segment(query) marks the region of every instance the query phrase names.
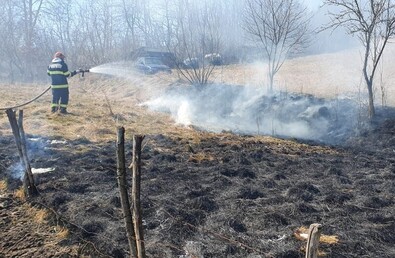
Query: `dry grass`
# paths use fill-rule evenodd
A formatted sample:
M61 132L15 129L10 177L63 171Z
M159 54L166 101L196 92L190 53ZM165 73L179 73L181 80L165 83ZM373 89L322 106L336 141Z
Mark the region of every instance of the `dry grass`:
M45 94L41 99L24 108L25 112L24 126L26 133L52 137L57 136L69 140L87 139L94 142L101 142L116 141L116 127L125 126L127 137L134 134L148 135L153 134L164 134L175 139L179 138L186 139L190 145L198 144L205 135L197 132L191 128L177 126L168 115L149 111L144 107L139 105L155 96L159 96L168 86L181 82L175 71L172 75L162 74L148 76L132 74L125 75L126 79L105 77L92 73L83 78L76 77L70 78L70 100L69 107L70 115L54 115L49 112L51 97L50 93ZM358 91L360 87L360 71L358 64L360 59L358 51L350 51L336 53L296 58L285 63L278 77L277 85L282 91L310 93L325 97L332 97L350 91ZM265 79L264 66L257 64L233 65L218 67L213 74L212 80L216 82L245 85L253 87L263 87ZM14 105L31 99L48 87L44 84L29 84L7 85L2 84L0 88L1 101L0 106ZM7 118L4 114L0 118L0 135L11 135L10 129ZM395 84L395 73L391 72L392 66L387 65L384 78L387 85ZM256 137L255 140L261 141L267 144L277 144L268 137ZM395 102L393 89L388 89L387 96L388 102ZM315 151L330 151L328 148ZM297 148L304 148L301 144Z
M0 191L2 191L2 192L7 190L8 185L6 181L7 180L1 180L0 183Z
M340 241L339 240L338 236L328 235L322 235L320 238L320 242L328 244L336 244Z
M38 226L42 225L46 226L50 226L51 230L50 231L52 232L46 232L49 233L54 234L55 239L56 241L60 241L67 238L69 235L69 230L65 227L63 227L58 225L52 228L48 222L48 219L50 215L50 213L47 209L39 208L35 207L28 203L24 203L23 205L24 209L29 216L30 219Z
M31 221L33 221L37 228L48 228L49 232L45 232L55 235L53 240L60 241L67 238L69 235L69 230L65 227L63 227L59 225L52 227L48 221L50 214L51 213L47 210L42 208L38 208L34 206L33 206L29 203L24 203L22 206L28 215Z
M313 146L301 143L294 140L288 140L266 136L257 136L246 138L235 137L230 134L222 134L220 137L222 144L231 145L241 146L245 146L249 144L259 144L270 147L270 149L279 154L281 154L283 149L285 149L289 152L289 155L293 155L296 153L306 153L329 154L340 155L341 153L337 150L329 147L321 146Z
M200 163L204 161L212 161L216 159L211 155L207 153L203 152L198 152L200 153L193 154L189 157L188 161L191 162Z
M38 208L34 206L33 206L29 203L25 202L22 206L26 213L29 217L31 221L32 221L36 224L40 225L41 224L46 224L47 220L48 216L49 218L49 213L46 209Z
M67 228L59 226L57 226L54 228L56 240L60 241L61 240L66 239L69 235L69 230Z
M276 76L275 80L275 88L282 91L316 95L317 97L332 98L343 94L356 93L366 93L366 87L361 73L362 67L361 49L350 49L340 52L316 55L295 58L287 61ZM262 63L256 63L244 65L232 65L215 70L212 79L216 82L236 84L257 87L264 87L267 83L266 72L267 66ZM395 107L395 88L388 86L395 84L395 73L391 58L395 53L395 46L388 45L383 60L384 64L383 69L377 72L375 81L376 93L376 105L381 104L381 100L378 98L381 94L380 89L380 84L384 84L386 91L387 104ZM381 74L383 78L382 83L380 79Z
M294 235L298 240L302 240L303 241L307 240L309 228L302 226L295 230ZM337 244L339 241L338 236L332 235L326 235L322 234L319 241L322 243L329 244Z
M48 217L49 216L48 211L44 210L45 209L41 209L31 208L33 209L34 219L35 222L40 224L45 222Z
M20 187L20 188L14 191L14 197L22 201L26 201L26 194L23 188L24 187Z

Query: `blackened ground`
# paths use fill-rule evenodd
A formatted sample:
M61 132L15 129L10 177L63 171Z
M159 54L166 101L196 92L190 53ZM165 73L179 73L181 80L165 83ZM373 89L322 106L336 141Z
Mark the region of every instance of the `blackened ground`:
M303 248L305 243L296 239L293 234L301 225L307 227L312 223L322 223L323 234L338 236L339 242L333 245L323 244L319 247L328 258L357 257L395 257L395 155L395 121L387 121L375 129L352 141L347 148L321 146L263 137L238 136L230 134L213 134L199 133L199 137L176 138L171 136L153 135L146 137L143 152L142 204L146 247L149 257L217 257L304 257ZM65 142L60 139L43 138L39 135L29 136L30 157L34 168L54 167L56 171L35 176L40 194L36 201L51 208L77 227L84 240L92 242L99 251L112 257L127 257L127 242L123 223L116 178L115 142L97 145L84 139ZM2 137L0 151L1 177L9 177L14 171L7 169L18 161L12 137ZM10 257L16 254L5 247L0 255ZM18 186L20 181L9 179L10 188ZM130 161L131 143L129 138L127 155Z

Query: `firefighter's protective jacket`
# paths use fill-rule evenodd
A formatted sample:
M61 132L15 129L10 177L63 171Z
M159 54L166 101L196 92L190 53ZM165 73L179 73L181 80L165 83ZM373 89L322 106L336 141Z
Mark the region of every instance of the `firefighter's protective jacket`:
M68 71L68 67L64 60L60 58L54 58L48 68L47 73L50 77L51 75L52 83L52 89L68 88L68 84L67 77L71 77L75 75L76 71L72 72Z

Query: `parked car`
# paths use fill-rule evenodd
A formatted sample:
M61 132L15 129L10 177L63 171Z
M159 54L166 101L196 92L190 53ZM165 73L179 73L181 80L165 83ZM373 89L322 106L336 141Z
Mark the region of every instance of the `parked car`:
M198 69L199 67L199 62L198 58L188 58L183 61L182 67L186 69Z
M139 58L138 58L135 65L137 70L146 74L154 74L159 72L163 72L170 73L172 72L170 67L162 63L162 62L159 58L151 57L141 57Z
M206 61L212 65L214 65L218 66L222 64L222 58L220 54L216 53L212 53L210 54L206 54L205 57L205 61Z

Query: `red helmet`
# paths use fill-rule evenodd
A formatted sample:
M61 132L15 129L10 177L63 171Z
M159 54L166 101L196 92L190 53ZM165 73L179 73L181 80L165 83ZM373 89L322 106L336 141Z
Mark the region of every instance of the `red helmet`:
M54 54L54 58L59 58L64 59L65 57L63 53L61 52L57 52Z

